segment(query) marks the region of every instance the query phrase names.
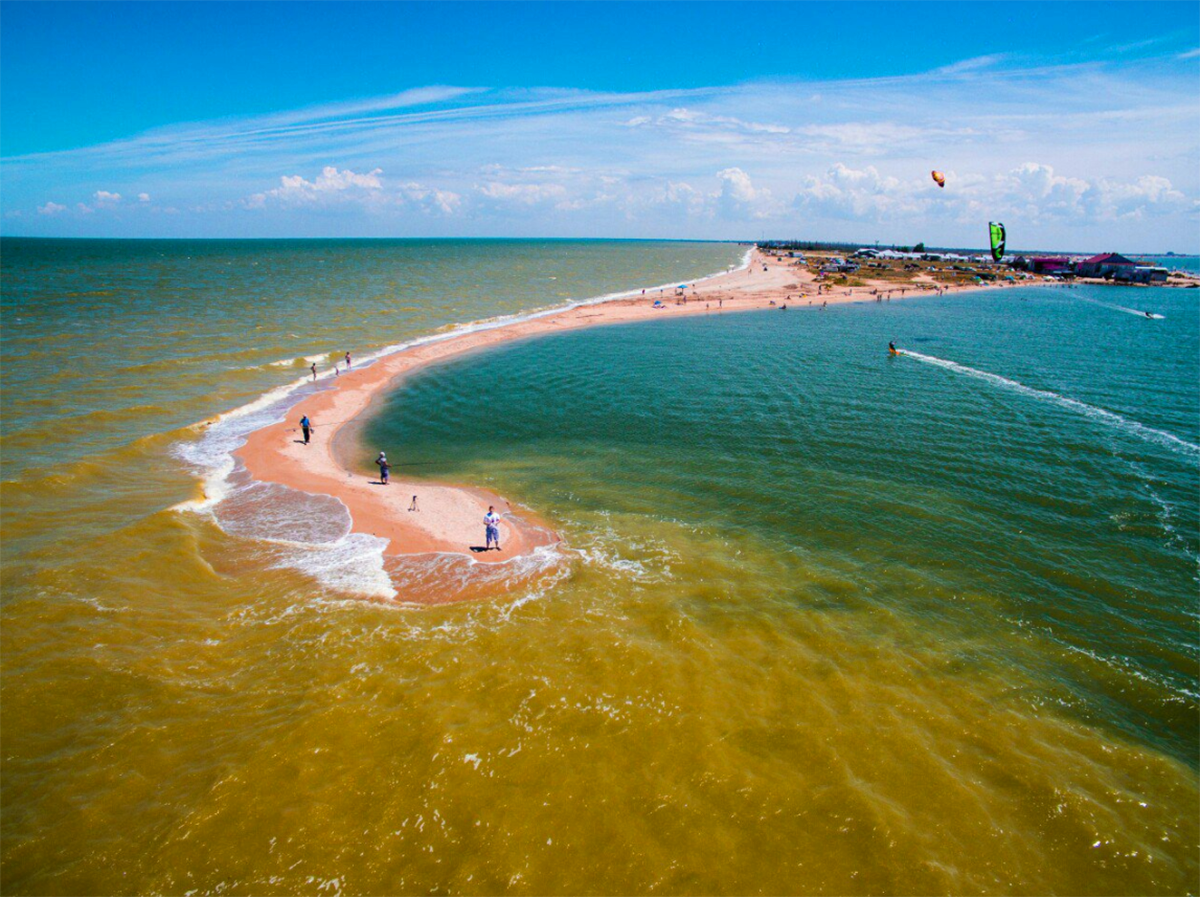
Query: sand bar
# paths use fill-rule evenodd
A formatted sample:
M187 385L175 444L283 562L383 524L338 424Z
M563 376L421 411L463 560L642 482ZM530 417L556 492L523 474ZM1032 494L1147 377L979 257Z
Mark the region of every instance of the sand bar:
M529 511L483 489L404 478L402 458L394 457L390 486L381 486L373 464L377 449L356 444L354 426L376 397L396 387L405 377L429 365L514 340L594 326L770 308L788 303L795 308L876 300L873 290L886 291L896 298L927 293L931 285L913 284L903 288L894 284L866 282L863 286L826 289L819 295L813 273L786 260L779 261L755 251L750 266L711 278L686 291L685 305L671 291L648 290L645 295L579 307L418 346L383 357L369 365L345 372L291 409L287 420L254 431L236 453L254 478L310 493L334 496L348 507L354 531L387 539L386 555L464 554L484 563L501 563L559 541L559 536ZM492 504L504 517L500 527L502 550L478 551L484 542L483 516ZM303 445L297 425L301 415L307 415L315 427L311 444ZM419 495L419 512L408 511L413 494ZM660 297L665 307L651 307ZM979 287L955 287L946 292Z

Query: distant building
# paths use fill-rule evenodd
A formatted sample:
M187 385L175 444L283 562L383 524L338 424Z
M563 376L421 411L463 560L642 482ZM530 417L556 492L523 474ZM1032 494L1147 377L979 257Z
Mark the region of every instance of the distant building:
M1169 272L1165 267L1134 265L1132 266L1122 266L1116 269L1113 275L1115 281L1138 283L1166 282Z
M1120 272L1125 272L1120 279L1132 279L1131 273L1133 268L1137 267L1135 262L1117 253L1106 253L1091 257L1079 263L1076 268L1076 273L1085 277L1115 277Z
M1036 274L1044 274L1048 275L1061 274L1066 274L1069 270L1069 263L1067 257L1032 257L1029 261L1029 266L1031 271Z

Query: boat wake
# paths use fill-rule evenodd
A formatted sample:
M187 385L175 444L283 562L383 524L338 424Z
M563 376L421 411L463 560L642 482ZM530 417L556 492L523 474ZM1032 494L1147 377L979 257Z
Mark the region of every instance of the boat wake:
M906 349L902 354L928 364L981 380L1028 397L1046 401L1119 429L1144 440L1158 444L1178 453L1200 458L1200 446L1179 438L1172 434L1126 418L1121 415L1051 391L1034 388L995 374L979 370L944 359L926 355Z
M1156 320L1160 320L1165 319L1163 315L1147 312L1102 302L1085 297L1080 297L1084 301L1105 308L1134 315L1140 318L1148 318Z

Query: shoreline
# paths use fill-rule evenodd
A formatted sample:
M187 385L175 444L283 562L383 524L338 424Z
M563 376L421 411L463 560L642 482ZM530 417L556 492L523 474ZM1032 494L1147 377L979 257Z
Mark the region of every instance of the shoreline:
M776 303L819 311L822 303L835 305L878 300L872 290L901 296L932 294L933 287L924 283L905 286L869 281L860 286L844 286L818 294L815 275L755 250L748 252L745 266L709 276L686 290L686 304L680 304L678 289L656 287L540 312L491 327L469 330L390 351L323 383L325 387L289 406L286 419L253 430L233 453L255 481L274 483L307 494L331 496L345 505L351 520L350 531L386 539L385 558L397 559L435 554L455 555L491 566L530 556L535 551L560 544L562 538L533 512L486 489L464 484L448 484L405 477L403 459L394 457L391 484L384 488L367 470L379 450L364 448L358 438L378 399L398 388L407 377L430 366L512 341L590 327L705 314L763 310ZM501 550L483 551L483 518L490 504L501 512ZM942 293L1004 289L1015 283L942 287ZM314 425L310 446L299 440L298 420L308 414ZM438 604L438 595L416 596L405 594L399 600ZM418 495L419 511L408 510L413 495ZM662 308L651 307L660 298Z

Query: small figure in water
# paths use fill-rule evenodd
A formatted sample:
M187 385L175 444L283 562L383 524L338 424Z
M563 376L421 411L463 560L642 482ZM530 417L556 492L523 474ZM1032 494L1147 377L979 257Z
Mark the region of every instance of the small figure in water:
M310 443L310 432L313 427L307 415L303 415L300 421L300 425L302 430L304 444L307 445Z
M888 347L891 354L894 355L898 355L899 353L893 341L889 341Z
M310 367L310 368L314 382L317 378L317 372L316 367L317 367L315 362L313 362Z
M389 479L390 465L386 457L385 453L381 451L375 463L380 467L380 475L381 483L385 486L389 484Z
M345 360L348 371L352 365L351 360L351 356L349 352L346 352L345 356Z
M411 512L415 511L419 511L418 503L418 499L417 495L413 495L411 504L408 510Z
M490 550L493 542L497 550L501 550L498 524L500 520L500 516L495 513L494 506L489 506L488 512L484 519L486 533L486 546L485 550Z
M1148 311L1144 312L1144 313L1147 318L1153 318L1153 314Z

